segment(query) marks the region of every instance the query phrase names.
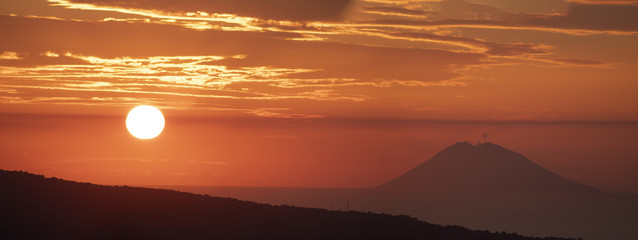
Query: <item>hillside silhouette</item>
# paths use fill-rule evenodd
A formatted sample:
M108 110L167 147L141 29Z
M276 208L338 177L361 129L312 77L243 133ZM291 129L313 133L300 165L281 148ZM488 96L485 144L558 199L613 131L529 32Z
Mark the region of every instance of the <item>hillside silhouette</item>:
M520 154L504 148L495 144L488 143L473 145L467 142L458 142L440 152L427 161L398 177L380 186L381 189L391 189L441 191L527 191L550 192L601 192L597 188L574 182L547 170L529 160Z
M509 233L492 233L485 231L475 231L456 226L442 226L426 223L407 216L395 216L372 213L333 211L285 206L277 206L166 190L128 187L105 186L67 181L23 172L0 170L0 213L2 221L0 225L0 239L448 239L503 240L536 239Z

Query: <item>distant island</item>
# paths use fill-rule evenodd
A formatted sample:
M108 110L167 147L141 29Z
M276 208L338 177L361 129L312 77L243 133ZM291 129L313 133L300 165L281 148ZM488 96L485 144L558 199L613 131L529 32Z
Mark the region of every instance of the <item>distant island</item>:
M421 221L411 217L349 211L334 211L286 206L277 206L166 190L117 186L106 186L74 182L17 171L0 170L0 213L2 221L0 225L0 239L208 239L397 239L500 240L563 239L550 237L542 238L524 237L514 233L493 233L486 231L471 230L456 226L440 226Z
M542 192L601 192L597 188L574 182L556 174L538 165L520 154L492 143L473 145L467 142L458 142L440 152L427 161L396 178L378 187L384 189L441 191L519 191Z

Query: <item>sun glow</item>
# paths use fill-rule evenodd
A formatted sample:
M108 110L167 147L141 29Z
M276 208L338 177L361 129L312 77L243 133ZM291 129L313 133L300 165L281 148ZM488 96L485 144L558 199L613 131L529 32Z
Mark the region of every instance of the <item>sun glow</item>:
M138 106L132 109L129 113L126 120L126 126L129 132L135 137L141 139L151 139L157 137L163 130L165 125L165 121L163 115L160 110L152 106L142 105L143 106Z

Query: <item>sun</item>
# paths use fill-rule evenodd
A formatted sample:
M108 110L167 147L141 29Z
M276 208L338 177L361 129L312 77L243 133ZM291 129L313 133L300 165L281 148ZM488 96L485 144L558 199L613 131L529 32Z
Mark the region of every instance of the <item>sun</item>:
M126 126L129 132L135 137L141 139L151 139L156 137L161 134L164 128L165 124L164 117L160 110L155 107L146 105L134 107L128 114L126 121Z

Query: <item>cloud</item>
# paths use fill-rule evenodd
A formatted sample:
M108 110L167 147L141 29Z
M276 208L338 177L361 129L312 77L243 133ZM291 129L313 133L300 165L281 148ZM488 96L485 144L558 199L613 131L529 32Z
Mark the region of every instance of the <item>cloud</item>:
M120 58L108 59L91 56L74 55L66 52L65 57L82 61L83 65L63 64L29 67L0 67L1 75L5 87L67 91L84 91L122 93L142 93L154 95L169 95L200 98L258 100L311 99L321 101L345 100L350 101L363 101L365 96L347 95L336 93L332 90L318 90L310 91L306 90L290 93L270 93L244 89L238 90L225 87L235 83L280 83L288 80L279 78L292 74L310 71L303 69L285 69L269 67L247 67L236 69L229 69L222 65L215 65L209 64L224 58L216 56L160 56L145 58ZM203 90L209 94L202 94Z
M170 55L202 55L201 50L209 53L214 51L220 55L231 55L241 53L239 46L246 47L255 42L263 42L268 44L275 39L282 40L288 38L300 37L300 34L267 32L259 33L254 32L198 31L185 31L182 27L169 25L119 22L89 22L6 16L0 16L0 31L3 37L0 41L0 52L10 48L18 52L32 52L36 54L48 51L59 52L73 52L104 57ZM225 46L222 48L214 48L210 45Z
M249 54L245 59L226 59L219 62L230 67L271 65L276 66L285 66L297 68L313 68L322 70L300 74L306 77L315 78L353 78L368 81L377 81L393 79L429 82L434 82L454 77L456 75L449 71L452 65L461 66L473 64L479 64L484 55L471 53L456 53L448 51L410 48L400 48L360 45L329 42L291 42L283 46L276 46ZM421 69L421 71L414 71L414 69Z
M385 15L401 16L408 17L424 18L434 13L435 12L416 9L410 9L402 7L392 6L368 6L363 8L366 13Z
M391 35L410 38L413 40L423 39L437 41L443 41L453 45L455 44L485 53L491 55L504 56L523 55L544 54L548 53L548 49L544 46L540 44L522 43L497 43L476 39L461 37L449 36L445 36L424 32L399 32Z
M18 60L23 58L19 57L17 52L15 52L5 51L4 53L3 51L1 55L0 53L0 60Z
M0 51L15 52L26 58L0 63L0 88L12 92L0 93L8 98L4 102L12 102L104 106L126 106L134 104L152 104L167 108L194 109L229 112L234 116L238 113L262 117L288 119L313 119L328 116L331 105L347 103L354 107L383 96L390 88L467 87L458 70L470 65L481 64L487 56L482 54L429 49L378 46L322 41L309 42L289 40L302 34L279 32L252 32L213 30L201 31L170 25L150 23L79 21L9 16L0 16L0 34L7 37L0 38ZM300 109L310 102L321 103L321 109ZM44 103L25 100L52 98Z
M85 102L81 98L75 97L36 97L30 98L7 96L0 96L0 103L11 104L23 104L42 103L65 104L76 104L80 102Z
M49 51L46 52L39 55L42 55L40 56L53 57L60 57L60 54Z
M170 0L144 0L122 1L94 0L77 0L67 1L55 0L55 2L65 2L69 4L89 4L101 6L115 7L125 9L135 9L152 10L164 12L180 13L231 14L239 16L267 19L298 21L331 20L337 20L343 17L351 3L351 0L271 0L267 1L259 0L183 0L178 2Z
M501 8L496 7L481 3L474 3L469 1L457 0L444 0L440 1L407 1L403 2L399 1L379 3L367 3L371 5L363 9L369 11L383 15L393 15L405 17L402 20L410 20L410 18L426 18L430 21L457 20L485 20L503 22L522 22L534 16L534 14L529 14L517 12L508 12Z
M478 20L503 21L512 23L521 22L533 16L533 14L517 13L509 12L499 8L484 4L471 3L463 0L444 0L434 5L439 9L439 19L455 19Z
M202 55L230 56L245 55L245 59L226 59L219 62L230 68L270 66L282 68L320 69L322 70L304 74L305 78L355 78L368 80L389 78L405 80L438 81L453 76L446 69L452 64L459 66L470 64L478 64L484 56L480 54L449 52L451 51L357 45L345 43L291 41L286 38L302 36L294 33L258 32L195 31L182 29L178 27L155 24L133 24L114 22L92 23L12 17L0 17L0 26L7 26L0 31L5 37L0 40L0 50L9 49L22 52L35 51L39 53L48 51L61 52L71 52L87 55L110 58L124 56L136 57L141 56ZM424 71L411 71L415 68L420 68ZM31 29L24 32L20 29Z
M544 58L539 58L539 60L554 64L557 64L563 66L573 66L592 67L605 68L609 68L613 67L613 63L599 61L593 60L579 59L557 58L548 57Z
M15 51L28 53L32 60L4 64L3 87L20 90L26 97L49 96L53 94L80 95L86 99L97 98L128 97L172 99L171 102L202 103L204 108L225 104L232 106L248 101L260 102L290 100L339 101L368 101L378 94L365 88L401 86L412 87L445 86L449 87L466 86L462 81L451 81L459 76L455 69L474 64L482 64L483 54L409 48L370 46L345 43L292 41L286 39L299 34L271 32L199 31L174 26L148 23L84 22L0 16L0 34L7 37L0 39L0 51ZM59 54L59 58L40 56L49 51ZM275 116L257 111L262 116ZM248 108L260 107L255 103Z
M638 31L638 5L602 4L572 4L566 15L541 17L530 20L529 23L535 25L560 28L577 29L609 30L626 31Z
M309 119L322 118L325 116L314 114L291 113L280 112L283 111L287 111L291 110L286 108L272 109L265 108L261 108L259 109L255 109L250 111L251 114L262 117L280 118L283 119Z
M15 53L16 58L0 58L0 66L23 67L32 67L50 65L85 65L89 64L89 63L81 59L61 55L50 51L47 51L39 54L35 52L23 52L19 53L21 57L17 57L18 53Z
M537 14L510 12L491 6L457 0L444 0L439 2L430 2L423 5L435 10L428 12L426 20L421 16L411 16L404 14L404 18L398 19L377 19L360 22L368 24L377 24L407 28L418 26L432 28L436 27L457 28L520 29L562 33L579 35L586 34L602 33L621 34L618 32L638 32L638 5L633 1L579 1L582 3L572 3L565 14L552 13L548 14ZM382 8L376 7L376 11L383 11L388 13L405 11L413 11L407 7L412 5L406 3L402 6L395 6Z

